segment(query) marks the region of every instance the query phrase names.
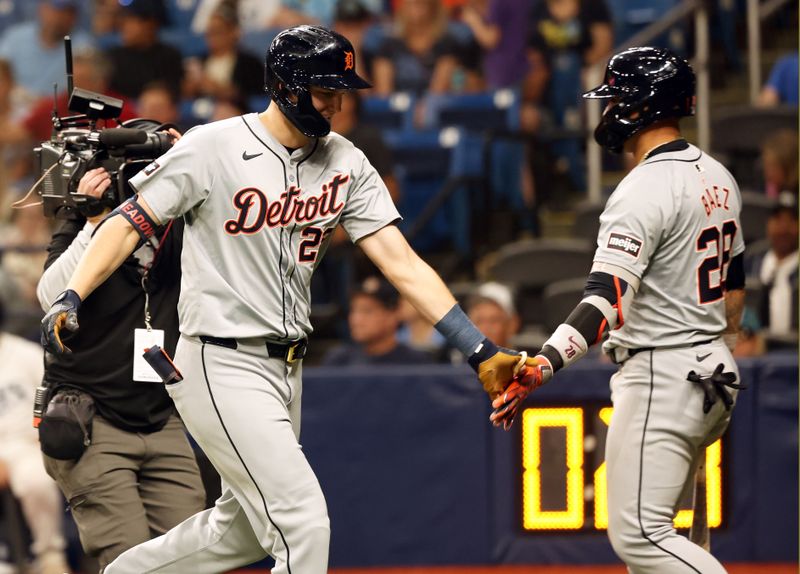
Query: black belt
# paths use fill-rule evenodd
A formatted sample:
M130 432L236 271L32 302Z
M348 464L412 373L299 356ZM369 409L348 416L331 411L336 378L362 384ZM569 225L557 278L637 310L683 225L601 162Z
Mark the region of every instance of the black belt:
M265 341L265 347L270 358L282 358L288 363L292 363L306 356L308 339L304 339L284 344L275 342ZM234 350L238 348L238 343L236 339L230 338L223 338L203 335L198 338L204 343L216 345Z
M639 353L649 351L653 351L657 349L673 349L690 348L699 346L711 343L717 339L709 339L685 345L672 346L662 347L653 347L637 348L629 349L628 354L628 358L629 358Z

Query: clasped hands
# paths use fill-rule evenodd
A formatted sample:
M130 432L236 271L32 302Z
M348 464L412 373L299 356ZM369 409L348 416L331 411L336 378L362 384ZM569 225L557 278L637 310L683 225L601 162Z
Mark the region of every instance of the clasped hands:
M489 419L495 427L501 426L506 430L510 429L521 405L529 393L545 383L552 377L552 368L548 360L539 355L530 358L526 352L519 353L501 348L496 354L481 363L477 369L479 378L492 402L493 411Z

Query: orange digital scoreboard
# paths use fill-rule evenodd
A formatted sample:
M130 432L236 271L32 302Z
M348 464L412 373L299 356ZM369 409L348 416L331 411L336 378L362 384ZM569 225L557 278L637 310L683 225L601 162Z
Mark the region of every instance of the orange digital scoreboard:
M606 465L603 459L606 432L613 408L604 406L583 405L565 406L538 406L525 409L517 420L521 426L522 528L529 532L604 531L608 525ZM719 527L723 519L723 503L722 443L718 440L706 449L707 514L710 529ZM689 528L692 520L692 494L689 489L674 520L676 528Z

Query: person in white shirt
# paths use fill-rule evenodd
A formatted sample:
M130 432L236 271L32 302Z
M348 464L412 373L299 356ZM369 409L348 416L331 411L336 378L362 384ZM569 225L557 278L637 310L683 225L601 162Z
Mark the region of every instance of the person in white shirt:
M3 302L0 298L0 364L4 365L0 371L0 489L9 488L20 503L25 520L31 532L33 540L32 551L36 561L35 565L37 574L61 574L69 572L64 550L66 545L62 532L62 501L56 484L46 473L43 463L36 430L32 425L32 408L35 388L41 383L43 375L43 352L40 346L15 335L3 331L4 313Z

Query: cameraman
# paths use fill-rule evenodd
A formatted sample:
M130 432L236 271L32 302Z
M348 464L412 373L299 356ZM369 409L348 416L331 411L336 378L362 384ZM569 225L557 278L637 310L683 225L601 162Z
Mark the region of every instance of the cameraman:
M184 221L177 220L159 230L142 246L89 297L79 313L79 324L86 327L66 342L73 352L61 355L47 355L44 380L50 391L50 405L61 392L63 402L75 395L81 400L69 405L94 404L94 419L83 433L91 433L91 442L81 454L83 442L69 444L65 433L45 432L46 415L39 429L43 451L60 457L44 455L45 466L67 499L79 532L84 552L99 559L101 569L125 550L164 532L204 508L204 491L195 457L170 398L161 382L139 382L134 374L134 357L140 358L145 344L134 337L134 329L144 329L148 311L153 330L164 329L163 347L172 355L178 338L177 302L180 286L180 258ZM65 287L97 224L108 212L108 208L87 217L76 215L55 232L48 248L49 255L36 294L45 310ZM79 182L78 193L100 199L113 181L103 168L88 171ZM77 450L72 460L61 460L63 453Z

